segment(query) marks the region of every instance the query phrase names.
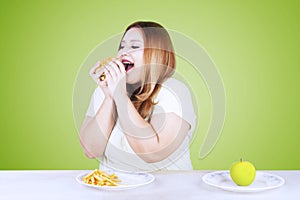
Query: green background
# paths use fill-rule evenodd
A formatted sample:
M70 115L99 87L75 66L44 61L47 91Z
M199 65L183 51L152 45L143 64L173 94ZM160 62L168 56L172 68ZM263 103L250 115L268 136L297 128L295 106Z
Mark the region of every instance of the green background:
M212 152L205 159L198 159L199 150L205 133L203 126L197 129L197 137L190 148L194 169L228 169L232 162L237 160L241 157L254 163L257 169L300 169L299 146L300 136L299 116L300 110L299 78L300 66L300 28L299 17L300 4L296 1L177 1L154 0L150 1L115 1L57 1L5 1L1 0L0 7L1 36L0 40L1 58L0 62L1 112L0 169L92 169L98 167L98 162L85 157L79 144L76 127L73 117L72 102L74 83L80 67L90 52L99 44L113 35L121 33L130 23L139 20L157 21L167 28L181 32L190 37L203 46L216 64L223 79L227 97L226 118L222 135ZM203 112L210 112L204 105ZM182 73L188 73L179 67Z

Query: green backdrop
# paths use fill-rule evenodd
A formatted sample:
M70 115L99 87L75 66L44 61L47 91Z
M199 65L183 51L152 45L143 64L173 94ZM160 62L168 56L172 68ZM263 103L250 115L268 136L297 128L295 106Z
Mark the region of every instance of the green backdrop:
M60 1L56 0L28 1L0 1L1 36L0 40L1 58L0 62L1 102L1 122L0 169L92 169L98 167L98 162L85 157L79 143L72 110L72 99L74 83L80 67L90 52L99 44L113 35L121 33L130 23L139 20L150 20L159 22L167 28L178 31L190 37L203 46L216 64L223 79L226 91L227 103L225 124L220 139L211 153L203 159L198 158L199 150L204 138L203 126L198 128L196 134L199 135L190 147L194 169L228 169L230 165L241 157L254 163L257 169L300 169L300 144L300 115L299 73L300 61L300 31L299 16L300 4L296 1L184 1L162 0L142 1L119 1L115 0L105 1ZM203 112L210 111L204 105ZM183 68L178 68L184 73Z

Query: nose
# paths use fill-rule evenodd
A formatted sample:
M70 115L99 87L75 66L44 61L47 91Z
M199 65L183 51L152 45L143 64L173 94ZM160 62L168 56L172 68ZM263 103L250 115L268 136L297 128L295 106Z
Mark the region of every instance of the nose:
M125 52L121 53L121 55L122 57L127 56L128 56L130 55L126 52Z
M128 51L127 51L122 50L118 52L118 56L121 57L129 56L129 55Z

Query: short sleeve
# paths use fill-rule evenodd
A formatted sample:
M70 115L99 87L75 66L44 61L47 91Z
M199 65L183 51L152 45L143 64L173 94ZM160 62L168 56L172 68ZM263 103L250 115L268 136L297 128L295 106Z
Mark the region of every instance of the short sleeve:
M100 88L98 87L97 87L94 92L91 99L90 104L86 113L86 116L94 117L96 114L102 103L104 99L104 94Z
M196 116L194 108L191 94L187 86L181 82L173 78L171 78L164 83L156 99L155 98L155 102L158 102L153 111L153 116L154 114L165 113L174 113L186 121L191 125L191 129L190 132L193 132L195 128L196 124Z
M169 88L163 85L157 97L154 101L155 102L157 102L154 109L153 114L166 113L174 113L179 116L181 117L182 115L182 106L180 102L180 100L176 94Z

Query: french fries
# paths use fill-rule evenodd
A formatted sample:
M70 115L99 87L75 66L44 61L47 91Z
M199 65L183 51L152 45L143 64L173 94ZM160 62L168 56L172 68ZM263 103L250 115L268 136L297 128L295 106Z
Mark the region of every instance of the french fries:
M95 169L95 170L82 178L82 179L84 182L85 183L94 185L99 186L118 186L121 184L117 184L122 181L117 178L119 177L114 174L109 175L104 171L97 169Z

